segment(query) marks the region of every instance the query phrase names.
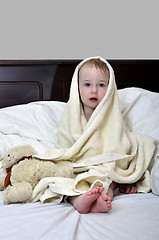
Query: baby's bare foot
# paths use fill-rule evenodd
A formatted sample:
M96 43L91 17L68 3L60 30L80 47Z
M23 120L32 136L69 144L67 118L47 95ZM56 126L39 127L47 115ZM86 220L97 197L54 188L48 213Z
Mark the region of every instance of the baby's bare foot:
M122 193L129 194L133 194L137 193L137 186L136 185L126 184L121 184L119 187L120 192Z
M111 202L110 196L109 198L107 195L103 194L101 194L92 205L91 210L91 212L96 213L100 213L98 212L102 213L107 212L112 209Z
M71 196L70 201L76 209L77 209L79 213L89 213L91 211L91 207L94 202L96 201L103 191L104 189L104 187L97 187L77 197L72 197Z

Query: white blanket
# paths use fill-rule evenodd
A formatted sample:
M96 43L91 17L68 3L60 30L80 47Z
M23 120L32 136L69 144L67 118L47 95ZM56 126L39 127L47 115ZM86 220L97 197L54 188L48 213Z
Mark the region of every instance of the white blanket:
M78 92L78 70L80 66L85 60L76 68L72 81L70 94L70 98L65 109L59 131L59 148L54 148L41 155L35 155L39 159L46 159L54 161L54 162L64 160L73 162L74 171L77 175L74 179L60 178L48 178L42 179L36 187L33 193L33 201L41 200L42 202L58 200L61 201L63 195L78 195L96 186L104 186L106 192L111 182L114 181L120 183L132 183L137 182L139 192L148 192L150 189L149 175L148 168L154 154L157 141L145 135L137 135L127 130L123 120L119 105L114 73L108 62L101 58L107 65L109 69L110 75L109 83L106 95L93 113L89 121L87 122L84 115Z

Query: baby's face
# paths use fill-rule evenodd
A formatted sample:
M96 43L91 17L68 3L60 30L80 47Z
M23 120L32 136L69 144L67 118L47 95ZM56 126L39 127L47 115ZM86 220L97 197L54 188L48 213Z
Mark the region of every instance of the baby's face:
M101 101L105 95L106 93L109 81L109 74L106 74L105 72L94 66L84 66L80 69L79 76L79 91L84 107L84 112L87 111L91 111L93 112L96 107Z

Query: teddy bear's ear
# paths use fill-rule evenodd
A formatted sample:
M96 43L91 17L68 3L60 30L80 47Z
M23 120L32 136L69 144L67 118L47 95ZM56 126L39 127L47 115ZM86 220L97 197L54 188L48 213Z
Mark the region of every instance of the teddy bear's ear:
M21 145L23 146L19 146L19 148L20 152L24 155L23 156L35 155L36 153L34 149L29 145Z
M19 145L21 146L17 146L11 149L10 148L10 152L16 152L17 156L21 157L19 158L26 156L34 155L35 154L35 150L29 145Z

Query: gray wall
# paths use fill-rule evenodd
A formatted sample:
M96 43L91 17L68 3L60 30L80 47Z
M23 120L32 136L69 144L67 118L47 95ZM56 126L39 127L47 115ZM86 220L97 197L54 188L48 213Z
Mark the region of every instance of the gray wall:
M159 59L159 46L158 26L159 18L157 0L108 0L62 0L4 0L0 0L0 59L79 59L91 56L99 55L107 59Z

